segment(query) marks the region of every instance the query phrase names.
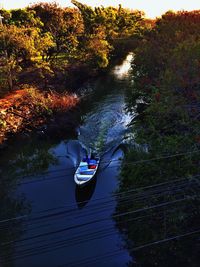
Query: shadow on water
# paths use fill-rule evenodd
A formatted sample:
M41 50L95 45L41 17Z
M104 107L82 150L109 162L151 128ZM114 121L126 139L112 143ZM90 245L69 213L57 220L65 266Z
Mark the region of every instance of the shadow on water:
M75 191L75 195L77 206L80 209L84 208L88 203L92 197L94 193L96 186L98 177L98 173L99 174L105 170L105 169L110 167L108 166L113 162L117 162L120 160L115 158L115 157L119 150L120 151L124 153L124 150L125 152L127 148L126 144L119 144L109 148L106 152L102 154L99 169L97 172L97 175L95 175L94 179L84 186L83 187L77 186L76 185Z
M77 205L78 208L81 209L85 207L88 204L92 197L95 191L96 186L98 177L98 175L108 168L111 163L116 162L116 163L120 162L121 158L117 157L119 151L122 156L127 149L127 145L125 144L119 144L109 148L106 152L102 154L101 158L101 162L99 168L98 172L97 170L97 175L95 175L94 179L83 187L77 186L76 185L75 192L75 197Z
M90 183L83 187L76 186L75 191L75 195L77 206L80 209L84 208L88 203L92 197L93 193L94 193L97 181L97 176L95 176L95 177Z

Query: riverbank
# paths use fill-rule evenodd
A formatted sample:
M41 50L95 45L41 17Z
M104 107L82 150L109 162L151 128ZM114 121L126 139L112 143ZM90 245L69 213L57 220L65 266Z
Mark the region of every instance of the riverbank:
M77 138L64 136L55 140L51 138L35 138L35 133L25 141L19 142L16 138L0 157L1 173L1 187L3 191L1 199L1 220L15 217L24 216L25 220L18 220L14 227L9 225L3 232L1 242L6 242L11 245L4 250L5 259L17 266L24 267L34 263L35 266L49 266L49 261L52 266L64 265L71 266L72 264L76 266L81 259L97 257L102 254L114 251L123 245L122 238L115 229L115 223L113 219L113 213L116 205L114 193L118 188L118 177L123 151L115 149L124 137L126 131L127 115L124 109L125 103L125 90L128 86L128 68L130 64L126 59L123 64L115 66L113 70L81 87L80 90L88 89L93 94L84 98L82 103L78 104L80 108L79 115L83 120L79 127L79 134ZM84 188L78 188L74 181L74 175L77 165L85 152L84 147L107 153L102 154L102 166L93 182ZM122 256L111 260L111 265L120 266L125 266L130 258L125 248ZM27 225L27 218L36 218L38 213L48 217L48 223L44 220L38 220L36 224ZM77 227L72 231L67 231L65 236L58 230L81 224L85 224L84 228ZM88 236L93 235L94 230L99 229L100 236L91 242L87 242ZM80 242L70 243L74 236L81 236ZM109 201L109 207L104 209L103 199ZM35 245L29 238L33 236L38 236ZM64 243L64 254L63 247L57 247L57 241ZM96 209L96 199L99 199L100 210ZM109 236L100 233L109 228ZM50 237L43 234L50 232L57 232ZM22 247L18 247L20 240L25 240ZM73 217L67 212L73 208ZM51 247L50 252L44 253L47 247ZM80 251L78 261L76 250ZM38 253L37 244L42 248ZM15 254L9 254L12 248ZM13 228L12 237L9 233ZM88 220L95 223L88 224ZM26 257L27 251L31 253ZM102 266L102 261L97 266ZM108 219L102 221L102 217ZM11 244L11 240L17 241ZM83 230L86 234L82 234Z
M119 189L120 196L117 204L116 212L130 215L138 213L139 217L133 220L128 217L123 221L116 216L116 223L119 230L124 236L125 244L129 251L134 263L130 263L131 266L135 264L139 266L169 266L178 267L183 265L195 266L198 261L198 242L199 237L196 231L200 217L199 200L199 164L200 156L199 151L200 115L199 104L200 96L199 92L200 78L199 74L200 48L199 27L200 15L199 11L188 12L183 11L176 13L168 12L156 23L153 30L144 35L143 39L134 56L132 67L132 74L133 82L127 97L128 103L127 107L132 116L132 121L130 125L137 146L130 148L125 155L125 159L122 166ZM131 192L128 202L121 201L121 195L125 192ZM169 258L174 259L173 251L176 251L176 261L172 260L169 265ZM136 248L134 252L132 247Z
M108 67L104 70L89 69L86 65L72 65L65 77L64 73L60 73L60 75L53 78L48 77L46 82L44 76L43 78L39 77L39 73L33 71L24 71L20 77L18 86L16 90L0 99L0 149L4 148L18 136L24 137L29 135L33 132L37 132L40 136L53 137L62 137L68 135L74 135L76 127L79 123L79 116L77 111L81 100L77 95L81 85L100 76L105 74L106 70L108 73L117 63L121 63L122 61L128 53L128 51L124 51L117 57L113 57ZM67 92L66 87L68 87Z
M3 148L8 141L17 135L29 135L32 131L36 131L41 134L54 135L58 135L62 131L66 132L68 128L71 132L72 124L75 129L76 121L74 115L74 111L79 101L78 97L74 94L63 93L58 94L58 93L54 91L50 91L40 92L37 88L31 87L32 88L18 90L10 94L4 98L0 100L0 144Z

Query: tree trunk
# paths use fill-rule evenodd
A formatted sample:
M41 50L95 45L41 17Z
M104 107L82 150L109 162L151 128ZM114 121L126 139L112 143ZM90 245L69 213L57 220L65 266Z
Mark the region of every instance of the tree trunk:
M12 72L9 61L8 56L7 50L5 50L5 54L7 69L7 80L9 88L9 91L12 91L13 87L13 81Z
M12 91L13 89L13 84L12 73L10 67L8 69L8 80L9 90Z

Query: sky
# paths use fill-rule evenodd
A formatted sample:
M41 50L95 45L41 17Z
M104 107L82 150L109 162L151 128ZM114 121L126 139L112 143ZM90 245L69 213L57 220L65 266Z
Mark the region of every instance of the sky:
M188 11L200 9L200 0L79 0L79 2L92 6L101 6L99 5L108 6L118 6L120 3L124 7L141 10L145 12L146 16L146 17L153 18L160 16L164 13L169 10L175 10L173 11L182 10L188 10ZM32 3L41 2L54 2L54 0L0 0L0 7L7 9L22 8ZM57 0L56 2L60 4L62 6L72 6L70 0Z

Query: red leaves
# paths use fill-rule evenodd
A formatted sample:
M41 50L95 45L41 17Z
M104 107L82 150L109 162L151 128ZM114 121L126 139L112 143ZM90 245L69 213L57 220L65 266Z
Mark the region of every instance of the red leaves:
M21 132L33 129L47 122L47 120L51 114L58 112L64 112L77 105L79 100L75 95L59 94L52 91L48 94L32 88L28 90L19 90L9 95L3 99L0 99L0 143L4 141L8 132L13 133Z

